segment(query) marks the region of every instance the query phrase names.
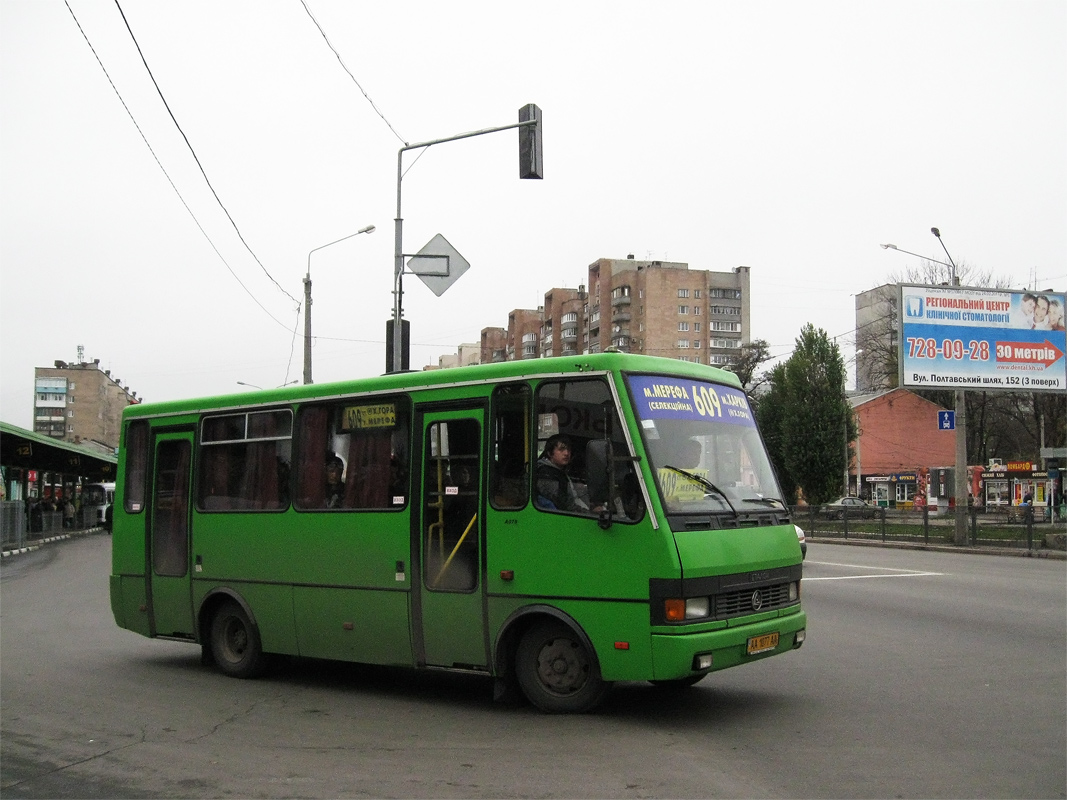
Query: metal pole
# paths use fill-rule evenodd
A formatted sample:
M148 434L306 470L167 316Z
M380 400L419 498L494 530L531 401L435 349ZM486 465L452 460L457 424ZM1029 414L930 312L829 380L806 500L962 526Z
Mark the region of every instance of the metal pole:
M310 273L309 268L304 281L305 294L304 321L303 384L312 384L311 337L312 282L310 278ZM309 255L309 267L310 269L310 253Z
M308 253L307 269L304 281L305 294L304 317L304 349L303 384L313 384L312 376L311 339L311 309L312 303L310 269L311 256L314 252L362 234L371 233L377 228L372 224L364 227L354 233L313 249Z
M405 349L403 345L402 328L403 309L402 300L403 293L402 278L404 269L403 242L403 223L401 203L403 171L402 163L404 151L426 148L434 145L517 128L536 125L538 120L529 120L521 122L464 133L444 138L406 145L399 149L397 163L397 201L395 222L394 265L394 289L392 359L392 371L401 371L404 360Z
M967 476L967 428L965 390L957 389L954 396L955 426L955 471L954 492L955 496L954 535L954 543L958 546L965 546L967 542L967 511L969 494ZM946 254L952 269L951 278L952 287L959 286L958 272L955 263L943 242L938 227L932 227L931 232L938 240Z
M392 371L397 372L401 371L403 362L402 311L402 304L403 246L403 224L401 207L402 171L402 162L403 154L406 148L401 148L398 153L397 174L397 203L394 234L394 299L392 345Z

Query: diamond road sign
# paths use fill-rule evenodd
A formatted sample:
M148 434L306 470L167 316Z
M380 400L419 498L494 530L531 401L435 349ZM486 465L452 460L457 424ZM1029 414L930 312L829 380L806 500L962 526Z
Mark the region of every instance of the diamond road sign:
M417 275L424 284L439 297L469 268L470 264L441 234L437 234L414 256L407 263L408 270Z

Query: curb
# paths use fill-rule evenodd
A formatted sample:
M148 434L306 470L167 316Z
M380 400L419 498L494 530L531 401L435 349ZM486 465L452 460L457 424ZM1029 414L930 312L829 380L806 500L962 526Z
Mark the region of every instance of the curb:
M36 540L32 543L20 548L0 551L0 558L6 558L31 552L38 550L44 545L77 537L100 533L104 530L101 526L94 527L53 536L44 539Z
M965 553L969 554L1059 560L1067 560L1067 551L1040 549L1030 550L1021 548L961 547L950 545L888 541L884 542L873 540L847 539L832 537L814 537L807 534L806 539L808 543L813 542L849 546L920 550L954 553Z

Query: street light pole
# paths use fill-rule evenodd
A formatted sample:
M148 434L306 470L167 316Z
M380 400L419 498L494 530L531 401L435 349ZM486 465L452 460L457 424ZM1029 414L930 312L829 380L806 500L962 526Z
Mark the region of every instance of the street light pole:
M310 276L310 268L311 254L324 248L361 234L374 232L376 228L373 224L360 229L355 233L313 249L308 253L307 271L304 280L304 345L303 378L303 384L312 384L311 330L312 282Z
M955 472L954 491L956 500L954 520L955 524L954 541L957 546L964 546L967 542L967 514L969 493L967 475L967 419L965 390L957 389L954 394L955 438ZM942 239L938 227L932 227L931 232L938 240L944 250L952 268L951 279L951 286L959 286L958 270Z

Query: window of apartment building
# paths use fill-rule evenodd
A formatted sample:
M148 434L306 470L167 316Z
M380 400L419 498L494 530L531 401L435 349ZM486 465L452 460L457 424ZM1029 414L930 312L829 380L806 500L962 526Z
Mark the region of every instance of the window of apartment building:
M712 339L709 345L710 347L719 348L739 348L741 344L740 340L734 339Z
M709 297L715 298L732 299L741 299L741 291L734 289L725 289L718 288L709 290Z
M678 323L678 330L683 332L689 330L689 323L684 321Z
M732 306L711 306L708 313L722 315L740 315L740 308Z
M689 315L689 306L685 305L679 305L678 308L678 313L681 315Z
M630 297L630 288L628 285L616 287L612 292L611 296L613 299L621 297Z
M700 289L696 289L693 291L693 295L694 299L700 299L702 295L702 290Z
M701 347L701 340L693 340L693 348L696 349L700 349Z
M689 349L689 340L678 340L676 344L677 347L683 349Z
M712 330L719 331L723 331L740 332L740 323L730 322L724 322L714 321L712 324Z
M700 315L701 313L702 306L698 305L693 306L693 311L694 315Z
M694 332L700 332L702 329L702 323L700 322L695 322L693 328Z
M577 322L577 312L570 312L561 316L561 324L573 323Z
M677 290L677 294L678 298L689 298L689 289L682 288Z

